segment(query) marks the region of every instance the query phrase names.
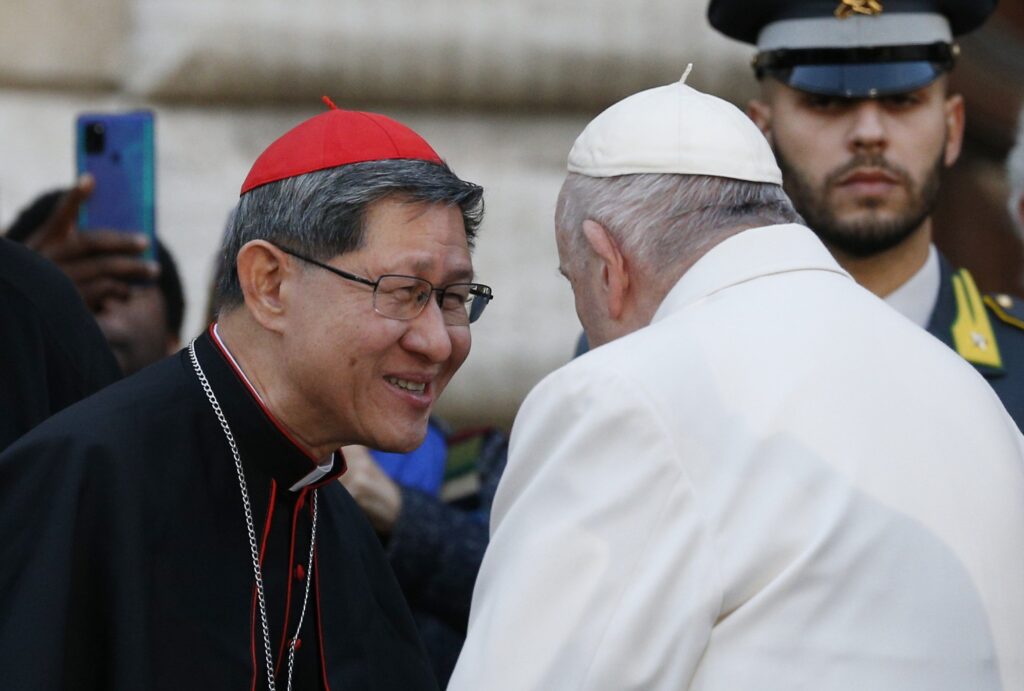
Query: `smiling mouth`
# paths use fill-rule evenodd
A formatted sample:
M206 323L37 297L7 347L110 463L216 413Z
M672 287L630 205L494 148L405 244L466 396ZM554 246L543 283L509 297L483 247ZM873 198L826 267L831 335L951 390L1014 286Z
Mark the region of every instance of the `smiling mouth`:
M397 387L407 391L420 394L424 393L426 386L426 382L417 382L390 376L384 378L389 383Z

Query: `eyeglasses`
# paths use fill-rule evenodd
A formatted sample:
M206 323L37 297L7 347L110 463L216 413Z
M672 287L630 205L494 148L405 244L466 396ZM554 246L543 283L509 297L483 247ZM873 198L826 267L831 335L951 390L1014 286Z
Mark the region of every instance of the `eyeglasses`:
M436 300L441 310L445 324L451 326L466 326L478 320L493 296L491 288L483 284L471 283L456 283L438 288L425 279L400 274L383 274L374 281L341 270L298 253L288 248L277 246L285 253L330 272L344 279L373 287L373 306L376 313L384 317L397 320L410 320L416 318L423 310L432 295L436 293Z

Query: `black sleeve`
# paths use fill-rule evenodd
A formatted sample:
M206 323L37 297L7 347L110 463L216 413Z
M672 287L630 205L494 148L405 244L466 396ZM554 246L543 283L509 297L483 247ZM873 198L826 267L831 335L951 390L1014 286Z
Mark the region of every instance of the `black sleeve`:
M121 374L109 346L70 280L55 266L30 250L0 237L0 320L3 330L0 340L0 451L50 415L118 380Z

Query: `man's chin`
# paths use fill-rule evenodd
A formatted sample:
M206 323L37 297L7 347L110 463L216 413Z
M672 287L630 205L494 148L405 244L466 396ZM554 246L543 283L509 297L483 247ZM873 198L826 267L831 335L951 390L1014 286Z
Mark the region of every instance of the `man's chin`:
M134 366L134 360L131 350L125 345L110 343L111 350L123 374L127 376L134 373L139 368Z
M391 428L385 433L378 436L374 443L366 445L381 451L395 453L408 453L414 451L422 445L427 434L428 422L425 418L421 425L410 425L399 428Z
M869 227L859 226L854 227L815 229L822 241L831 249L853 257L865 258L881 254L896 247L906 241L913 233L916 228L894 227Z

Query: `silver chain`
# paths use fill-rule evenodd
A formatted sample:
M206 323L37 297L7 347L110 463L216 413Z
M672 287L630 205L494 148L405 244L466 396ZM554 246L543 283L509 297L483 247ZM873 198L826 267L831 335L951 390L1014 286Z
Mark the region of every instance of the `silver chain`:
M195 350L195 339L189 345L189 355L200 383L221 426L233 456L242 497L260 613L269 691L276 691L273 658L270 645L270 637L265 594L251 503L240 455L236 442L213 390L198 360ZM295 651L307 608L313 571L318 514L317 492L315 488L312 492L312 502L313 512L308 566L305 579L306 584L302 607L294 636L290 639L287 678L287 691L291 691Z

